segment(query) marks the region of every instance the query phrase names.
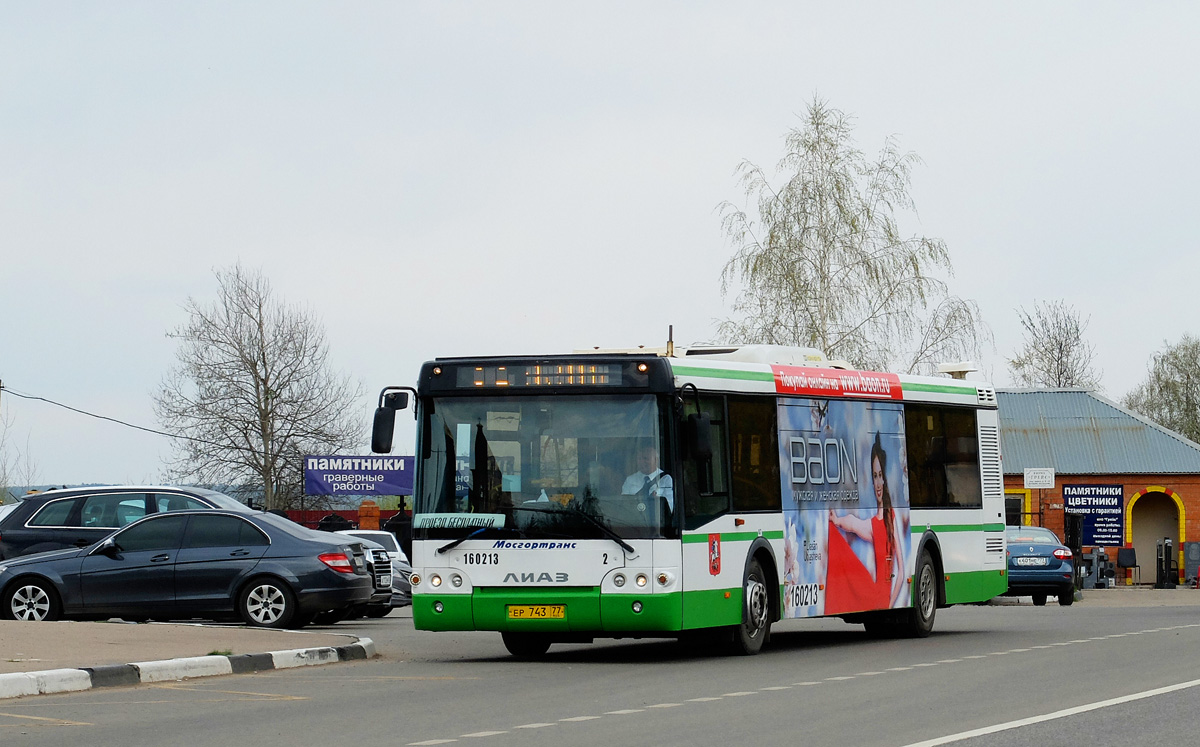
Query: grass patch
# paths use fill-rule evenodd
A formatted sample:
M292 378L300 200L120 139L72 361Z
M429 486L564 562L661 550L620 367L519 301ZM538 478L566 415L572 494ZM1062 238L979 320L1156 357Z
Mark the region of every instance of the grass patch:
M213 656L229 656L233 654L232 650L227 649L225 650L215 650L211 651L206 655Z

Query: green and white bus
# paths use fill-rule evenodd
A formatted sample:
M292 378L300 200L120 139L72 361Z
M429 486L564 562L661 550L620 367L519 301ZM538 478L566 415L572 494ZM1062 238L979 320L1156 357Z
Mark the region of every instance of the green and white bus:
M880 634L928 636L938 607L989 600L1007 590L1000 445L995 390L979 382L859 371L837 366L812 349L771 346L737 346L528 357L445 358L423 364L417 388L388 387L380 394L372 445L375 452L390 452L396 414L414 393L417 429L413 519L413 619L418 630L498 630L512 655L539 657L555 642L586 642L598 638L678 637L705 630L738 653L756 654L779 619L836 616Z

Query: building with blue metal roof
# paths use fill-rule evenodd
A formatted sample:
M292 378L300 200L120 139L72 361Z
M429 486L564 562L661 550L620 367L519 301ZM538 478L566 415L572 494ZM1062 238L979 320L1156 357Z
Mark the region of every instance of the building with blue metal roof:
M1067 512L1083 514L1083 545L1108 548L1114 557L1118 548L1128 549L1121 556L1128 562L1131 548L1142 573L1122 568L1120 574L1128 584L1143 574L1143 581L1153 581L1158 551L1164 540L1170 540L1170 555L1183 579L1195 578L1200 560L1200 543L1191 544L1188 540L1200 538L1200 445L1091 391L1072 389L1001 389L996 392L999 410L1008 522L1046 526L1063 535ZM1053 470L1053 487L1043 489L1026 487L1026 470Z

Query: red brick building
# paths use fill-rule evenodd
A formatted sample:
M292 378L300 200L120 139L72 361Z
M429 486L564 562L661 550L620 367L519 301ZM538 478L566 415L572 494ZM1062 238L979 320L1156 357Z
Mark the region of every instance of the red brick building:
M1154 583L1159 542L1169 538L1180 581L1194 580L1200 560L1200 445L1116 404L1095 393L1081 390L998 390L1008 523L1046 526L1063 538L1068 510L1092 511L1079 505L1103 504L1103 518L1085 517L1087 521L1105 525L1091 536L1105 541L1084 548L1102 546L1114 561L1119 547L1133 548L1140 570L1118 568L1117 583ZM1025 488L1025 469L1054 469L1053 488Z

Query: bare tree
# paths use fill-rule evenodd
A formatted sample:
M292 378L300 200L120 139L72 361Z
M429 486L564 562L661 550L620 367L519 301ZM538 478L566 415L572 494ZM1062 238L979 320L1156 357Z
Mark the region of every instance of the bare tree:
M1092 366L1096 349L1086 341L1084 336L1090 319L1081 319L1078 311L1061 300L1035 303L1032 312L1020 307L1017 311L1023 331L1023 344L1015 357L1007 361L1015 385L1028 387L1075 388L1094 389L1099 387L1100 376Z
M902 235L896 216L916 209L909 193L911 169L921 161L915 153L900 153L893 138L886 139L878 159L870 162L853 143L851 118L815 97L801 126L786 135L786 153L777 166L787 180L775 187L759 167L746 160L736 170L747 196L756 200L756 219L727 201L720 206L723 229L737 250L721 272L723 295L735 284L741 289L733 305L734 317L721 322L718 333L725 341L801 345L819 348L829 356L872 368L931 373L939 359L976 357L991 335L975 303L949 295L944 277L952 275L952 264L942 239Z
M16 487L26 487L36 484L38 479L37 467L31 456L32 452L27 435L24 449L17 446L13 434L14 415L5 411L0 417L0 503L11 503L16 496L10 491Z
M208 306L190 298L186 305L190 320L167 335L179 341L176 364L155 394L155 412L164 429L174 434L177 453L169 467L173 478L201 483L261 487L267 509L289 508L302 500L302 457L307 453L332 453L357 448L362 441L362 425L352 416L362 387L330 371L324 329L311 312L278 301L262 274L236 266L215 273L220 288L217 301Z
M1175 345L1165 344L1163 350L1155 354L1148 366L1149 370L1147 378L1124 397L1123 404L1128 408L1194 441L1200 442L1200 339L1186 333Z

